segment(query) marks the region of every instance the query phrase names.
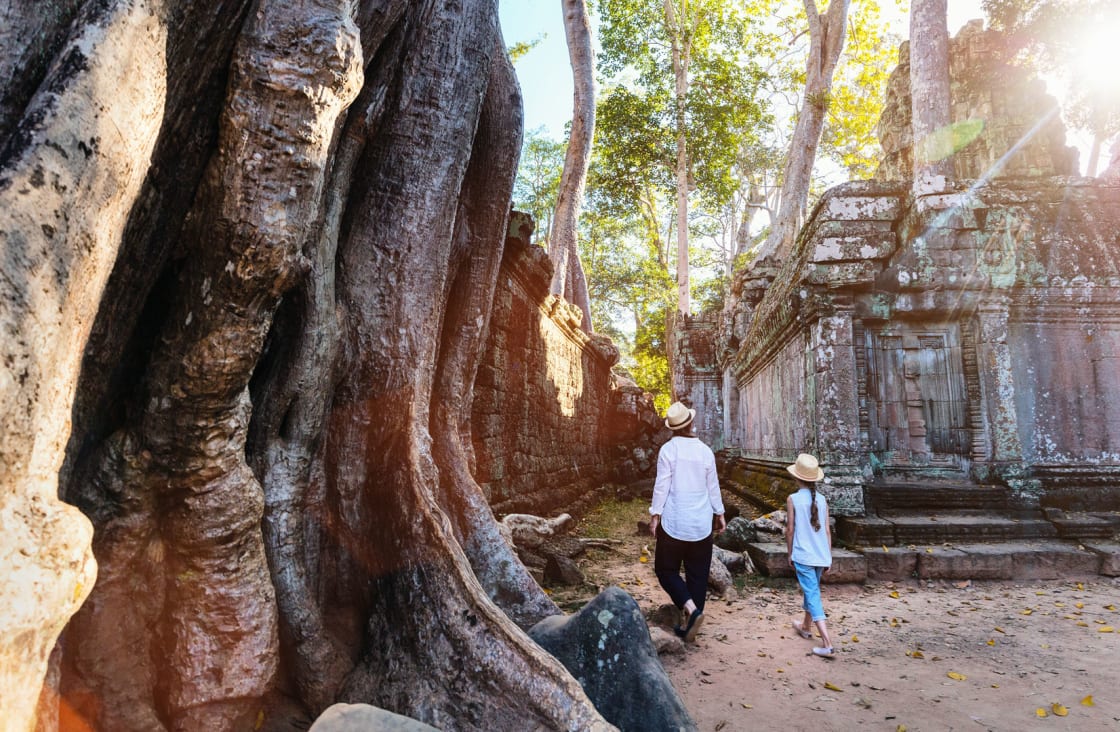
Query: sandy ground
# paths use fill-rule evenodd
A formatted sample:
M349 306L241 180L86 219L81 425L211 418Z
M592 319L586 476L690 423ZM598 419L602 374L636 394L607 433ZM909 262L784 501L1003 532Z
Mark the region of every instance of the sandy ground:
M1052 582L918 582L824 586L824 602L837 655L833 661L812 656L814 642L796 636L789 624L801 615L801 596L793 580L740 579L733 597L709 599L702 633L681 655L662 655L663 664L700 730L950 730L1120 730L1120 579L1084 577ZM580 525L580 535L608 535L620 541L611 551L592 550L578 561L590 581L589 596L605 585L617 584L628 590L647 614L668 601L653 575L652 562L641 562L641 548L653 542L636 534L634 521L644 515L644 503L617 505L612 527ZM557 599L577 602L576 596L557 593Z

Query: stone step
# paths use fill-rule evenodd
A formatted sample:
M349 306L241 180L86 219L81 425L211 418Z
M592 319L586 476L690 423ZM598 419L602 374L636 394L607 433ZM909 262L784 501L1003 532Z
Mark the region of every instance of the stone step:
M1092 539L1111 539L1116 532L1116 527L1111 520L1084 513L1064 513L1060 515L1051 515L1048 520L1055 525L1059 537L1063 538L1083 540Z
M883 581L900 581L916 577L922 579L973 580L1049 580L1098 575L1120 576L1120 544L1105 542L1079 544L1050 540L926 545L899 547L868 547L853 551L834 548L833 568L822 577L825 583L860 583L866 580ZM788 565L784 543L762 543L748 544L748 553L761 574L772 577L794 577L793 569Z
M753 563L761 574L773 577L795 577L794 569L789 565L786 544L778 542L760 542L747 545L747 551ZM829 584L852 583L863 583L867 578L866 560L861 553L833 547L833 563L831 569L822 577L822 581Z
M863 550L869 580L898 581L914 577L922 579L985 580L1046 580L1102 574L1105 568L1104 553L1057 541L1031 541L1027 542L990 542L929 546L868 548Z
M949 542L971 542L1055 538L1060 534L1053 523L1042 518L1017 518L970 510L960 511L942 511L927 513L912 513L890 512L885 515L861 517L843 517L837 520L837 535L840 541L849 546L903 546L911 544L939 544Z
M865 488L865 500L869 511L899 510L912 511L967 509L999 510L1009 505L1009 490L1003 486L950 483L897 483L870 485Z

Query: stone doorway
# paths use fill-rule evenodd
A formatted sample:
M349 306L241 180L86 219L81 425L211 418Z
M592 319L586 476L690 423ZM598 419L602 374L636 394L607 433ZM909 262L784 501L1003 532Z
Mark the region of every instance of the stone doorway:
M968 420L968 394L964 377L960 329L956 323L928 327L894 325L864 332L867 436L868 448L885 471L927 467L962 471L966 470L972 441Z

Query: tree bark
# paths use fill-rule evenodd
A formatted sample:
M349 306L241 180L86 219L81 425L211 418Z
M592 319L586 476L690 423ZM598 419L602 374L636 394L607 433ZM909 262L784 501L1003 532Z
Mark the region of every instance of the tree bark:
M589 297L578 247L577 228L594 136L595 110L594 57L591 40L590 22L585 0L561 0L564 16L564 25L573 77L573 116L549 242L549 253L554 269L550 291L572 302L583 312L582 329L593 333Z
M0 408L5 418L0 436L0 560L6 570L0 584L0 692L7 729L30 729L51 648L67 620L91 591L97 571L91 552L91 523L75 509L58 501L58 477L66 446L82 348L88 336L131 207L137 199L161 121L161 104L167 87L160 72L166 37L151 4L108 2L84 9L68 38L58 18L34 5L7 6L0 16L0 74L20 81L4 85L0 122L0 293ZM65 60L47 70L39 55L49 52ZM19 46L37 27L42 47ZM146 60L135 69L130 62L137 56Z
M690 285L688 233L689 156L687 142L688 137L685 112L689 87L689 72L691 45L691 29L687 28L688 16L681 17L676 11L672 0L664 0L664 14L671 41L671 56L674 75L675 124L676 130L676 192L677 268L676 277L678 292L678 312L690 315Z
M804 0L810 35L810 49L807 62L804 98L791 141L781 187L777 215L772 223L770 232L757 258L772 256L782 260L790 253L805 217L812 171L826 117L833 76L845 39L849 0L833 0L823 14L819 13L814 0Z
M35 700L43 664L61 624L92 585L88 521L52 500L72 408L77 428L67 448L66 492L92 520L101 580L67 632L62 673L66 701L91 728L102 730L246 730L274 713L273 695L296 694L309 715L340 699L374 703L447 729L609 729L569 673L520 630L557 611L504 542L471 472L469 410L501 257L520 136L520 100L498 29L496 0L223 0L215 4L121 2L91 3L74 22L75 41L49 52L79 63L58 63L26 107L15 92L4 97L5 112L21 118L0 158L4 276L24 278L1 302L6 371L0 373L0 396L14 426L1 435L3 548L42 544L43 628L20 669L2 669L3 697ZM0 47L21 91L37 85L24 50ZM40 505L47 525L17 526L27 505ZM98 325L79 378L79 357L96 309ZM20 588L3 582L0 604Z
M949 40L946 22L947 0L915 0L911 8L910 23L910 76L912 107L912 130L914 145L914 191L939 191L944 189L945 180L953 175L952 150L948 149L946 133L951 122L951 109L949 67Z

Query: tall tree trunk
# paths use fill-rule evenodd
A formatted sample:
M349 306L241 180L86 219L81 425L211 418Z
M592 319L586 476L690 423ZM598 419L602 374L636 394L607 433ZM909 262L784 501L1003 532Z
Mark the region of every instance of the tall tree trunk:
M88 4L74 20L70 45L62 43L64 20L43 21L53 76L42 77L0 31L0 70L18 77L0 111L21 120L0 156L0 241L12 292L0 300L5 370L0 373L0 397L11 422L0 436L0 543L9 567L41 580L40 614L30 619L9 611L22 585L0 581L1 642L20 635L26 662L0 670L0 693L29 703L4 710L28 720L47 655L60 626L92 585L89 522L52 500L72 409L76 426L67 449L66 492L90 517L102 577L65 635L63 690L76 713L97 730L247 730L276 712L269 695L294 691L311 714L339 699L371 702L447 729L608 729L573 677L520 629L558 611L504 543L471 472L469 409L501 256L520 135L520 100L497 26L497 0L222 0L212 3L117 1ZM45 547L33 561L7 551L32 544ZM97 321L79 378L79 355L96 310ZM32 623L45 630L31 641L23 630Z
M166 34L151 6L121 1L84 8L69 38L59 15L71 16L74 6L45 9L34 4L7 5L0 13L0 72L4 81L0 111L0 274L0 410L5 415L0 437L0 559L5 571L0 583L0 695L6 729L30 729L51 649L63 626L92 589L97 569L91 553L91 523L75 509L58 501L58 478L67 442L81 356L131 208L139 195L160 124L166 79L161 72ZM31 48L17 45L25 30L42 45ZM67 59L47 69L46 55Z
M949 39L946 21L947 0L915 0L911 7L910 22L910 78L912 105L912 132L914 144L914 191L936 192L944 189L945 180L952 177L953 167L948 131L951 120L951 109L949 67Z
M583 314L582 329L593 332L589 298L578 247L577 228L594 136L595 108L594 58L591 40L590 22L585 0L561 0L564 16L564 24L574 85L573 116L549 242L549 252L554 269L550 292L563 297L579 307Z
M766 241L759 253L758 259L772 255L779 259L786 257L792 248L805 216L812 171L826 117L833 76L845 39L849 0L832 0L824 14L819 13L814 0L804 0L810 35L810 49L807 62L804 98L791 141L779 196L778 212Z
M678 292L677 305L679 313L690 314L690 287L688 223L689 166L688 139L685 113L689 86L689 71L691 44L691 29L687 27L689 20L687 14L678 15L672 0L664 0L664 11L671 42L671 56L674 75L674 90L676 145L676 194L677 268L676 277Z

